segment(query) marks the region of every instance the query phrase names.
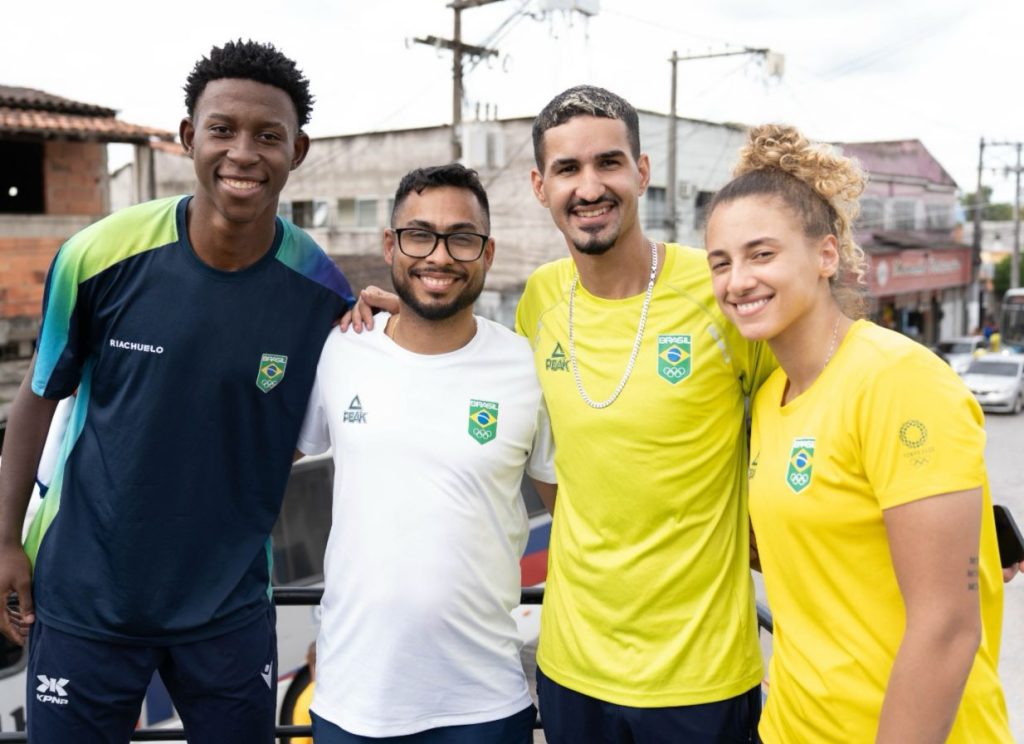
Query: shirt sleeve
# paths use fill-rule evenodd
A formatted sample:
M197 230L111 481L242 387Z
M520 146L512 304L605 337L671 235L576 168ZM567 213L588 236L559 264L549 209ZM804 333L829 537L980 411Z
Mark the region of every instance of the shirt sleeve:
M865 472L882 510L932 496L981 487L985 481L984 447L985 443L984 418L973 396L955 373L922 348L913 354L903 355L865 381L864 395L858 399L858 434Z
M755 342L747 342L747 350L748 360L744 394L752 398L771 374L779 366L777 361L766 342L759 341Z
M312 388L303 423L300 431L296 448L305 455L315 455L325 452L331 445L330 434L320 384L320 374L319 368Z
M528 300L527 299L527 293L529 289L529 284L524 291L517 304L515 319L514 329L516 333L531 340L531 348L532 346L532 338L530 332L528 332L527 309Z
M43 300L41 329L37 344L37 352L32 379L32 390L37 396L58 400L68 397L78 388L87 351L82 330L87 324L83 322L85 299L80 291L83 268L83 251L65 243L54 259L48 272Z
M537 428L532 449L527 464L526 471L529 476L540 482L553 484L557 482L554 461L554 441L547 408L542 396L538 409L537 418Z

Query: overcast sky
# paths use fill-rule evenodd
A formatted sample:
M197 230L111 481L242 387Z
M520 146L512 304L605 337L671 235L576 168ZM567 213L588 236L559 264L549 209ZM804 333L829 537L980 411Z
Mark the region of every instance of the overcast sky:
M783 78L771 79L756 58L744 56L679 64L679 115L716 121L794 123L816 139L856 141L919 138L966 191L974 191L979 140L1024 140L1024 41L1024 3L1019 0L756 0L601 0L597 16L537 12L543 0L506 0L463 13L463 40L500 49L498 58L478 64L466 77L467 117L472 118L477 103L497 105L499 116L532 116L559 90L583 82L609 87L645 110L669 111L670 55L767 47L786 56ZM417 35L451 36L453 15L445 0L248 0L244 3L105 1L38 1L3 4L0 84L25 86L118 109L125 121L175 130L183 112L181 87L194 61L215 44L240 37L272 42L300 63L318 99L308 131L315 136L446 123L451 115L451 54L408 41ZM987 149L985 181L1003 200L1012 200L1013 147Z

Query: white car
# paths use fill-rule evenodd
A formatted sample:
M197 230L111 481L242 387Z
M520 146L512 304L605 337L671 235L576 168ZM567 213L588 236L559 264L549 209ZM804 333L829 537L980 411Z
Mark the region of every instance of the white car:
M988 343L984 336L976 335L949 338L939 342L935 348L936 353L950 364L954 371L960 375L964 374L973 358L987 349Z
M1004 354L987 354L971 360L962 378L984 410L1011 412L1018 415L1024 408L1024 355Z

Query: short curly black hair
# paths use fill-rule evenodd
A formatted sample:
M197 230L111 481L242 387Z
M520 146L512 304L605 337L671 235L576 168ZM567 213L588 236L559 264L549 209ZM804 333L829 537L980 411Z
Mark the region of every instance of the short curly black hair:
M413 169L402 178L394 196L391 220L392 226L400 208L412 191L420 194L428 188L453 187L468 190L475 196L482 210L485 221L485 229L490 230L490 215L488 198L485 188L481 183L477 172L458 163Z
M226 78L247 79L277 87L287 93L294 105L300 129L309 123L314 99L309 90L309 83L294 61L284 55L271 44L240 40L227 42L223 47L213 47L208 56L199 60L189 75L184 87L186 108L189 116L193 116L196 104L208 83L214 80Z

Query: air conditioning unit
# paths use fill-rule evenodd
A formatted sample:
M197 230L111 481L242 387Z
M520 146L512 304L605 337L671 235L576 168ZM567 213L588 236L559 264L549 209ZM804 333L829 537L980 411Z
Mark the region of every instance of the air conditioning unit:
M599 9L599 0L540 0L539 5L541 12L558 11L576 11L586 16L593 16L597 14Z

